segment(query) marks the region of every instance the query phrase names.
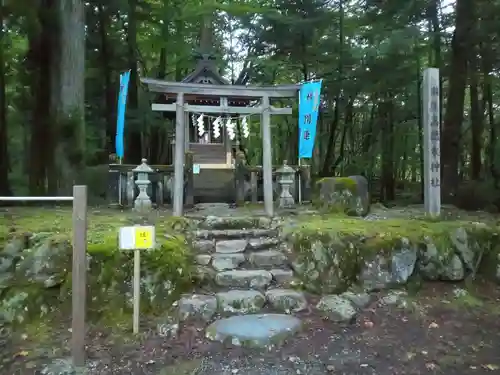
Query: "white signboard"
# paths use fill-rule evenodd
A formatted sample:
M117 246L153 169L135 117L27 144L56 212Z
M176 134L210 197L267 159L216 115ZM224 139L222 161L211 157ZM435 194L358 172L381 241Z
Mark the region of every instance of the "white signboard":
M119 229L119 250L134 250L134 262L133 285L133 330L134 334L137 334L139 330L140 293L140 251L143 250L153 249L155 246L155 230L154 226L133 226L129 227L123 227Z
M440 92L439 69L435 68L429 68L424 71L423 82L423 134L424 142L423 146L424 156L424 192L425 208L427 213L433 216L440 216L441 200L441 183L440 154Z
M145 250L154 248L155 244L155 230L154 226L132 226L130 227L124 227L120 228L119 233L119 246L120 250Z
M193 164L193 174L200 174L201 167L200 164Z

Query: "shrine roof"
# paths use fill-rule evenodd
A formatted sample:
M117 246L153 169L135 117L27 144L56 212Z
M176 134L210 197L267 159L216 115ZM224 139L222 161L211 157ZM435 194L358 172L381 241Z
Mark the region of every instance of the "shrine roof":
M180 93L213 96L228 97L251 98L260 98L266 96L272 98L289 98L296 97L297 93L300 88L299 84L265 86L243 85L229 85L179 82L147 78L141 78L141 82L146 85L151 92L160 93L169 93L176 94Z
M218 84L221 85L229 85L230 83L220 75L215 64L215 59L212 55L208 54L201 54L197 56L198 62L194 71L185 77L181 82L186 83Z

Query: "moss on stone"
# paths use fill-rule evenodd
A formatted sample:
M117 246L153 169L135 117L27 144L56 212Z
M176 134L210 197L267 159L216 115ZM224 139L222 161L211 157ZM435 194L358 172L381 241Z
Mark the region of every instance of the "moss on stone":
M423 219L398 219L376 220L363 220L342 215L319 215L314 217L309 216L305 217L293 229L295 235L305 241L331 237L333 234L342 238L363 240L364 248L371 251L384 251L393 247L402 238L406 238L412 242L419 242L429 237L441 244L443 248L451 244L449 237L450 232L459 228L465 228L469 234L477 241L486 245L500 233L498 226L480 225L466 221L439 221Z
M283 229L285 236L292 245L295 268L306 288L314 292L329 293L342 291L357 278L365 261L381 256L390 261L392 253L408 247L424 248L431 242L439 252L439 259L445 263L455 254L456 248L451 238L461 228L467 232L469 245L478 254L478 246L486 257L497 256L500 251L493 246L499 232L498 227L463 221L433 221L422 219L363 220L342 215L335 215L306 216L298 220L293 227ZM499 264L498 260L494 264Z
M26 307L28 311L17 324L22 326L46 319L45 306L49 307L49 314L62 314L68 316L71 306L71 209L51 210L36 208L15 208L11 214L0 217L0 244L0 256L12 252L24 256L35 250L37 245L45 240L50 248L62 246L62 255L65 260L58 269L66 269L63 281L52 288L26 281L12 270L15 276L5 289L0 288L0 304L13 304L12 315ZM105 320L109 317L129 316L132 310L131 297L132 292L133 252L119 251L117 234L119 228L137 222L137 217L130 213L112 210L96 211L89 211L87 252L90 260L88 278L88 316L90 321ZM141 251L141 271L142 280L141 311L145 314L153 314L165 312L179 295L193 288L193 269L194 265L190 245L184 234L190 228L191 222L184 218L164 217L156 216L154 222L156 229L156 249ZM23 301L18 300L24 295Z
M325 177L315 181L318 186L326 182L331 182L329 181L335 182L335 186L336 190L342 190L346 189L350 191L351 193L355 194L357 190L357 183L353 178L347 177Z

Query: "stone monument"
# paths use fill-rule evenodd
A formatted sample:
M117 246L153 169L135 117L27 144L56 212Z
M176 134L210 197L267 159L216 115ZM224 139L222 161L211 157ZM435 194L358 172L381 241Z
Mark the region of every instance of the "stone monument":
M276 171L276 177L278 184L280 188L279 205L280 208L288 208L294 206L295 202L290 190L295 181L295 170L287 164L287 161L285 160L282 167Z
M422 117L423 121L424 181L424 200L426 213L432 216L439 216L441 205L441 190L440 179L441 177L440 162L440 88L439 69L435 68L429 68L424 71L423 82L423 112Z
M137 178L135 182L139 190L139 193L134 202L134 211L138 212L143 213L151 211L152 203L150 198L147 193L147 189L151 182L149 178L149 174L154 173L153 169L149 167L147 163L147 159L142 159L141 164L132 171L137 174Z

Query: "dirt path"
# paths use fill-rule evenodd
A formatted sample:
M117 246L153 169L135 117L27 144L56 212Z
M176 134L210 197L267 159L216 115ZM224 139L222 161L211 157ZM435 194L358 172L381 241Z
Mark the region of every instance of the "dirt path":
M449 284L437 284L428 286L415 297L408 297L393 305L381 305L376 301L361 313L354 324L340 325L325 321L312 310L301 315L305 325L304 330L280 348L269 351L258 351L239 348L231 348L206 341L203 336L203 330L195 325L184 328L178 338L170 339L149 335L141 339L114 335L102 329L92 331L88 352L91 365L90 374L179 375L189 374L204 375L289 375L306 374L311 375L334 374L357 375L371 374L390 375L434 374L467 375L500 373L500 291L497 285L482 285L469 292ZM57 342L50 347L46 344L36 350L28 341L17 344L13 349L17 355L4 362L3 374L32 374L52 357L65 354L56 349L67 346L68 333L60 330Z

